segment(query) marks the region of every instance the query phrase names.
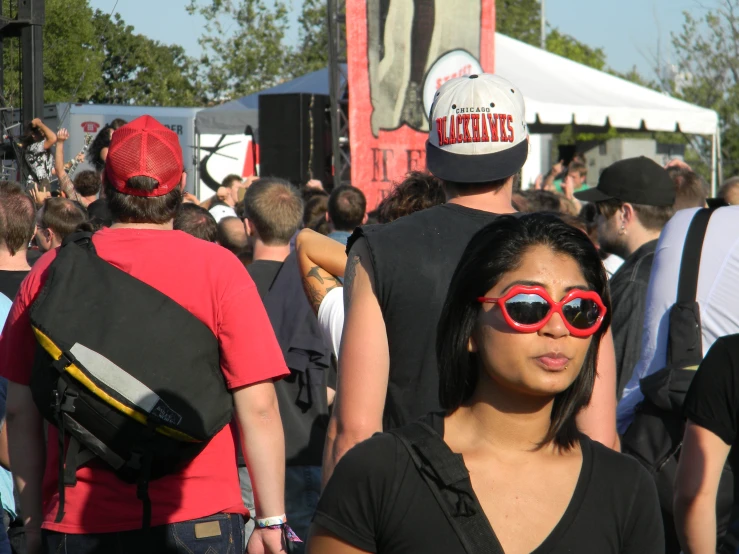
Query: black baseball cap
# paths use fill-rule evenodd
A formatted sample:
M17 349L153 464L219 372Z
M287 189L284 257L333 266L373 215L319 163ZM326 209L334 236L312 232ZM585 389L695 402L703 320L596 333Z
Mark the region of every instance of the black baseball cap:
M580 200L590 202L600 202L615 199L625 202L636 204L654 206L670 206L674 204L676 195L676 186L665 169L651 159L643 157L631 158L616 162L605 169L599 179L597 187L575 193L575 197Z

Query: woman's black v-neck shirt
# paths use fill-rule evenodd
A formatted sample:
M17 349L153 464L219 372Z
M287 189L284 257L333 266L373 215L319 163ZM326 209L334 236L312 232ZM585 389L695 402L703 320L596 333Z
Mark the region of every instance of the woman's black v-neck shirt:
M341 459L320 500L314 522L356 548L381 554L400 554L429 553L464 554L464 549L434 497L404 448L392 434L381 434L356 446ZM664 550L663 528L656 489L646 470L636 461L584 437L580 440L584 460L572 499L562 518L552 532L532 554L617 554L662 554ZM433 416L426 421L443 437L443 417Z

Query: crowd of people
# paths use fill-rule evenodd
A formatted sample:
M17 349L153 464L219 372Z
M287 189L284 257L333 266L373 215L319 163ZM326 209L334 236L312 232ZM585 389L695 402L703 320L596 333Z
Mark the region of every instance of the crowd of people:
M523 191L518 176L529 152L524 102L518 88L499 76L480 74L453 79L440 87L431 109L426 171L409 173L376 207L368 206L360 187L343 184L329 189L316 180L297 186L279 178L228 176L205 202L186 192L183 156L176 134L149 116L107 124L84 152L65 163L66 132L34 119L22 141L29 178L22 183L0 182L0 323L0 497L4 518L0 533L0 554L151 552L354 554L432 552L690 554L739 552L739 481L731 477L739 462L739 294L739 207L739 178L729 179L711 200L704 180L681 160L662 166L645 157L620 160L589 180L586 158L558 164ZM76 170L84 154L94 169Z

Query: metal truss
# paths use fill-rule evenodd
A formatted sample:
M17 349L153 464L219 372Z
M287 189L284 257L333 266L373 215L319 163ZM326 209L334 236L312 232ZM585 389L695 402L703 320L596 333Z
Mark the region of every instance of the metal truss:
M14 17L9 17L13 11L11 6L10 13L4 13L0 4L0 177L5 180L19 178L24 183L27 170L25 164L20 163L22 152L16 139L18 132L10 130L28 123L36 117L43 117L44 111L43 95L44 91L43 68L43 39L42 32L45 21L45 0L16 0ZM5 71L3 63L4 38L19 38L21 55L20 77L21 81L21 108L19 112L9 105L3 95Z
M43 117L43 44L42 29L45 22L45 0L17 0L16 18L10 18L0 10L0 58L2 54L2 38L19 37L21 44L22 60L21 64L22 94L22 119L26 124L36 117ZM4 72L4 68L0 67L0 71ZM4 79L0 77L0 85Z
M329 65L330 93L330 114L332 137L332 144L334 171L334 187L351 182L351 160L349 138L348 98L348 78L346 52L346 0L328 0Z

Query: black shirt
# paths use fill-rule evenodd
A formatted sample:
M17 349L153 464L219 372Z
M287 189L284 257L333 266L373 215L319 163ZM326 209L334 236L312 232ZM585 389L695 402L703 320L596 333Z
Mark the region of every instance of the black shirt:
M260 260L249 265L247 269L255 283L281 347L290 375L274 383L285 435L286 462L288 466L318 466L322 465L323 449L329 416L327 393L327 386L336 387L335 365L331 364L331 350L317 325L317 321L304 294L296 257L292 254L283 262Z
M366 226L357 230L349 242L349 248L360 237L365 237L372 259L376 292L386 326L390 358L389 382L383 419L384 428L389 429L401 426L439 408L438 393L438 374L435 350L436 329L452 276L467 245L476 232L494 220L498 215L451 204L445 204L415 213L385 225Z
M0 292L13 301L18 291L23 280L29 272L28 270L11 271L7 270L0 270Z
M283 262L267 260L257 260L247 266L247 270L255 284L257 288L260 298L264 299L282 266Z
M338 464L319 502L314 522L359 549L382 554L407 554L424 553L465 554L463 547L433 495L404 448L392 434L381 434L361 443L348 452ZM661 554L664 550L664 538L656 488L646 470L634 459L611 450L583 436L580 442L583 455L582 469L571 501L559 523L533 554ZM428 420L437 432L443 435L443 417L435 416Z
M44 253L34 247L27 250L27 254L26 256L28 265L33 266L35 263Z
M627 258L609 282L612 302L612 327L617 366L617 396L620 398L626 385L629 381L640 356L647 294L651 270L658 241L654 240L646 243Z
M737 437L739 430L739 335L730 335L716 340L707 353L694 377L684 402L684 412L686 417L698 425L710 431L732 447L728 457L728 461L734 475L734 497L739 500L739 459L739 451Z

